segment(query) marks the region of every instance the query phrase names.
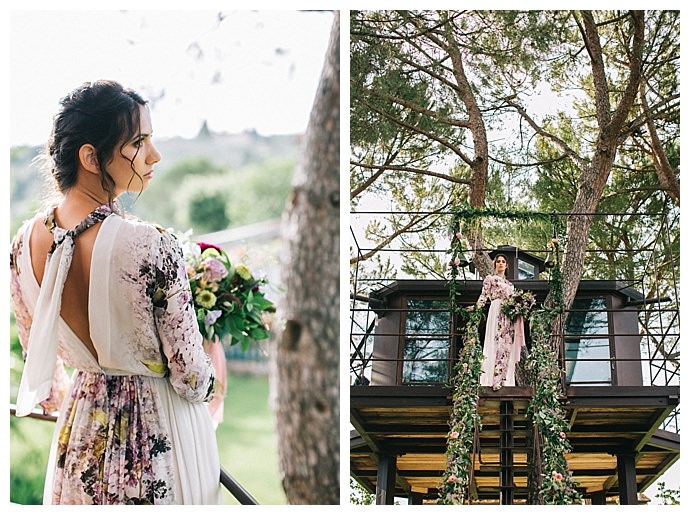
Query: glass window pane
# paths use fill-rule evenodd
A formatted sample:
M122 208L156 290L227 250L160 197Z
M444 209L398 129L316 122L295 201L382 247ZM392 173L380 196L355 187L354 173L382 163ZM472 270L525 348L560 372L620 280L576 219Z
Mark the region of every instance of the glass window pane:
M405 340L402 377L403 382L436 383L444 383L448 381L450 336L450 316L447 300L408 299L405 321Z
M406 339L403 373L403 382L422 382L426 383L433 382L447 382L448 378L448 340L436 340Z
M588 299L575 299L571 308L576 311L570 311L566 325L565 349L566 357L566 379L568 383L584 385L611 384L610 340L609 338L608 315L606 311L606 299L602 297ZM594 335L606 335L598 338Z
M537 279L537 269L536 265L526 262L522 260L518 260L518 279L520 280Z

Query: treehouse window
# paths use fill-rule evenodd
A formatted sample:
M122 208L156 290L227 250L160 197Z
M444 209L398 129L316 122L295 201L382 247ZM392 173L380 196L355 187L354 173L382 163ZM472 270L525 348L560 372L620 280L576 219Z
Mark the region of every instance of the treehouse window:
M449 380L450 315L447 300L413 299L408 299L405 317L405 340L403 352L402 383L444 383Z
M518 262L518 279L523 280L538 279L538 270L536 265L527 262L519 259Z
M566 379L569 384L586 385L610 385L612 376L611 371L611 353L607 305L605 297L574 299L566 324L565 344L566 364Z

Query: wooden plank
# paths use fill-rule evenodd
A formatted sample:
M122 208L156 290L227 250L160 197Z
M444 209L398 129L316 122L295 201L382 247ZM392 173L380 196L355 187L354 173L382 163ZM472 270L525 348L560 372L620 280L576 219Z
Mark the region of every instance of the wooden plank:
M595 493L607 489L617 492L617 469L615 451L624 448L639 450L636 460L635 480L639 486L647 485L679 458L680 436L655 429L677 403L678 388L640 387L578 387L568 391L577 394L577 398L569 397L565 406L572 423L572 430L568 436L575 450L565 457L584 491ZM446 440L451 401L445 396L447 389L432 387L358 387L368 391L352 401L351 410L365 436L379 448L398 455L396 496L407 489L428 488L431 492L424 498L433 499L446 465ZM482 397L479 407L483 428L481 435L482 463L475 463L476 492L484 500L498 495L500 396L501 389L493 395ZM525 433L528 423L526 412L527 400L518 397L512 412L516 426L513 432L515 449L514 465L516 496L522 495L520 488L527 475L527 451L517 452L527 441ZM375 482L376 456L369 451L351 455L351 472L367 481ZM410 393L414 389L413 404L405 403L403 392ZM392 398L381 398L385 392Z

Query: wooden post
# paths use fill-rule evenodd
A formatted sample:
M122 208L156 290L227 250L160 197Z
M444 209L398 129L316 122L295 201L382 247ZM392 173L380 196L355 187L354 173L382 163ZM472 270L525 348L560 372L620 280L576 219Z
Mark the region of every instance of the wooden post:
M423 494L419 492L410 492L408 499L408 505L422 505L423 503Z
M635 465L635 453L631 451L617 453L617 461L619 484L620 505L638 505L637 492L636 474Z
M605 505L606 503L606 492L598 492L597 493L593 493L590 497L592 506L593 505Z
M377 475L376 500L376 505L394 505L395 484L397 461L397 455L381 454L379 458Z

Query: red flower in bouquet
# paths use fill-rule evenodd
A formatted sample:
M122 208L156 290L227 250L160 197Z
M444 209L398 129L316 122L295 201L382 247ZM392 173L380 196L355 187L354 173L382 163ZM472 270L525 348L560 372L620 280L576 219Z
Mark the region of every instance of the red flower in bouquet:
M209 243L202 242L198 242L197 244L203 253L206 249L211 248L219 252L223 252L222 248L213 244Z

